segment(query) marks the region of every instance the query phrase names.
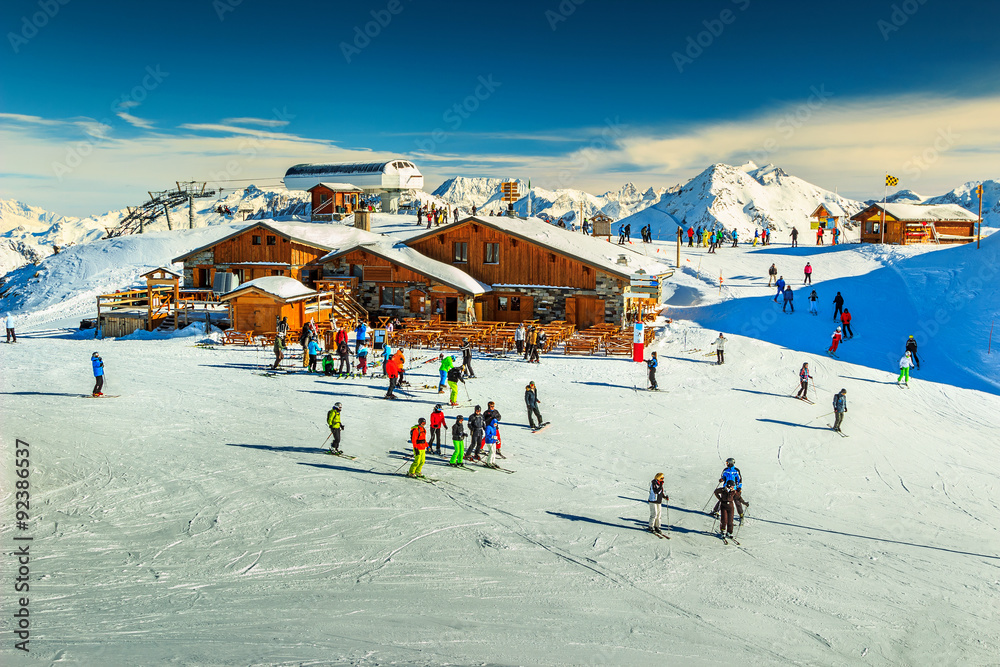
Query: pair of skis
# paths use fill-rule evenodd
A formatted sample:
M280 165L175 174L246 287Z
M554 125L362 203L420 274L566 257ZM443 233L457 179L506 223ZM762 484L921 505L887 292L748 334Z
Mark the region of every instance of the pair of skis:
M661 539L671 539L669 535L657 530L647 529L647 532L649 532Z

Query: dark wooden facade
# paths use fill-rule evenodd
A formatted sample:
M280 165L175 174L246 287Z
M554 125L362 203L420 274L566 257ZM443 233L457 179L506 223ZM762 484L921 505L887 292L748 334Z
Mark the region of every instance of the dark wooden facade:
M360 189L348 190L337 187L331 187L325 184L319 184L309 189L312 199L311 215L313 220L328 221L334 219L334 214L345 215L353 213L358 207L359 198L362 192Z
M974 239L976 222L972 221L899 221L886 211L885 216L884 238L881 228L882 220L882 209L874 204L863 211L853 216L852 220L859 222L861 226L861 243L882 243L903 245L919 243L967 243ZM935 229L937 233L937 240L934 234Z

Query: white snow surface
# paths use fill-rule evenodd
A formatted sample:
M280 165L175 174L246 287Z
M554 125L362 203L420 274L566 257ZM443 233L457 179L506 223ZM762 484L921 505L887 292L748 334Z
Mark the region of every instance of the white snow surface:
M503 466L516 472L455 470L431 455L424 470L437 485L404 478L408 430L442 398L419 387L437 382L436 350L408 350L412 396L387 404L384 380L339 380L302 373L265 377L254 372L272 359L267 350L249 347L192 348L192 336L94 340L40 317L19 321L19 343L0 346L2 503L14 511L15 437L28 444L31 500L27 530L0 523L3 540L30 535L31 654L24 657L9 638L0 647L3 664L422 665L981 665L994 664L1000 647L1000 507L994 461L1000 422L999 354L986 354L988 323L1000 307L996 278L1000 237L990 236L981 247L870 246L685 249L657 330L660 393L644 392L645 366L620 358L543 356L541 365L475 356L477 377L465 386L473 403L495 400L502 414ZM95 242L49 259L22 299L27 303L93 303L89 291L139 274L225 230L206 229ZM737 458L750 507L736 547L712 536L711 493L728 456ZM649 480L660 471L666 474L668 542L644 533ZM858 334L840 346L840 360L823 354L833 327L830 300L843 292ZM343 447L356 461L323 454L326 411L343 402ZM765 284L772 261L796 289L797 312L783 315ZM899 357L908 334L918 335L921 364L905 390L894 386ZM521 390L534 380L549 429L533 435L526 427ZM79 400L91 390L90 355L96 349L105 360L108 398ZM844 439L828 429L831 396L843 386L849 390ZM813 264L821 315L807 315L800 272L806 260ZM799 366L810 362L813 406L793 399ZM724 366L716 366L710 344L721 330L729 339Z

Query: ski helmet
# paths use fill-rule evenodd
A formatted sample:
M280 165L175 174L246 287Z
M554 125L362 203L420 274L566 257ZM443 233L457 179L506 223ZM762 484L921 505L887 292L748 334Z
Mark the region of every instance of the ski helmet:
M468 343L469 341L470 340L466 337L463 337L462 341L464 342L462 343Z
M840 332L842 330L841 327L838 326L836 329L837 332Z
M99 357L99 353L95 351L92 355L92 359L94 357Z
M342 404L339 402L338 402L333 405L333 408L337 410L341 410L342 408Z
M481 410L481 406L480 405L476 405L474 408L474 410L478 412L479 411Z
M441 410L442 408L442 404L438 403L440 404L436 404L434 409L437 410Z
M728 458L726 461L727 466L734 466L735 464L735 459L733 458Z
M426 419L422 417L421 416L418 420L418 424L422 424L426 423Z

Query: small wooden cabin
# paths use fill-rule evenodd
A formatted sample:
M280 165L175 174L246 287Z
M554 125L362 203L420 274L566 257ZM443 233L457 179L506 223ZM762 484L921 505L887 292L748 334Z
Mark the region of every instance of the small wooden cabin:
M307 287L293 278L282 276L272 276L255 279L221 296L220 301L229 303L234 330L258 335L275 332L280 318L287 317L289 329L299 329L311 319L318 323L330 320L332 311L332 293L318 292Z
M846 213L838 204L831 202L821 202L810 216L810 225L813 230L821 228L826 229L833 229L839 227L848 217Z
M609 242L611 241L613 222L612 218L602 212L598 212L589 219L592 226L592 231L591 235L597 237L606 237Z
M903 245L917 243L968 243L975 239L975 227L979 217L962 207L954 204L930 204L874 203L850 219L861 223L861 243L882 243ZM881 228L884 214L884 230Z
M319 183L308 190L312 198L311 219L315 221L324 221L339 220L343 217L352 213L358 208L359 197L364 192L361 188L345 183Z

